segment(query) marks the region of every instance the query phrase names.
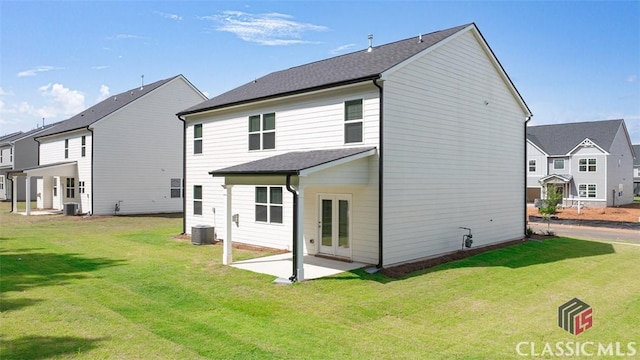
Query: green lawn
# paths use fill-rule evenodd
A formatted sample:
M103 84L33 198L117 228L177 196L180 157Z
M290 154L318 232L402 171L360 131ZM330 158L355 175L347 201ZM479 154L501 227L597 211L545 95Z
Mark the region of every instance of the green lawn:
M538 242L532 241L451 263L400 279L390 279L378 274L370 275L361 270L289 286L271 284L272 277L221 265L221 246L193 246L187 241L173 239L182 226L180 217L104 217L24 216L7 214L8 205L0 202L0 359L197 359L201 358L244 359L296 358L349 359L497 359L518 358L515 348L519 342L552 343L560 341L640 343L638 328L640 321L640 247L563 238ZM557 327L557 307L576 296L593 307L594 326L576 337ZM244 250L233 250L236 260L258 255Z

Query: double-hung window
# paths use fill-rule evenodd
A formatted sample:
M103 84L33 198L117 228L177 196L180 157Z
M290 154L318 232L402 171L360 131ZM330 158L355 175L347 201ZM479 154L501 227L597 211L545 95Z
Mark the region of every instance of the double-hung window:
M259 222L283 224L283 192L282 187L255 187L255 221Z
M202 124L197 124L195 125L194 126L194 134L193 153L196 154L202 154L203 150L203 131Z
M555 170L563 170L565 167L564 163L564 159L554 159L553 164L554 171Z
M596 198L596 184L579 184L579 197L594 198Z
M344 143L361 143L363 140L363 99L358 99L344 102L344 118L345 122L344 127Z
M170 180L170 197L173 198L179 198L181 197L182 189L182 180L179 178L173 178L171 179Z
M275 113L268 113L266 114L249 116L249 124L248 134L249 150L258 150L275 149L275 130L276 122Z
M80 194L84 194L85 192L85 181L78 181L78 193Z
M202 215L202 186L200 185L194 185L193 188L193 214L196 215Z
M75 178L66 178L66 197L69 198L75 198Z
M84 157L86 156L86 136L82 136L81 139L81 156Z
M10 157L9 159L10 163L13 163L13 147L11 147L10 150Z
M528 163L528 171L531 172L536 172L536 160L529 160Z
M69 156L69 139L65 139L64 148L64 156L66 160Z
M596 164L596 158L587 158L583 159L579 159L579 171L582 172L596 172L597 167Z

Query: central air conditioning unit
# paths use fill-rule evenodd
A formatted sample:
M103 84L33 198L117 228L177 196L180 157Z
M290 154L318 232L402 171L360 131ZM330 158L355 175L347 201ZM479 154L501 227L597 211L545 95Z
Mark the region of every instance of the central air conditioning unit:
M193 245L213 244L215 240L215 227L207 225L197 225L192 227L191 237L191 241Z
M78 214L78 203L65 203L64 206L64 215L73 216Z

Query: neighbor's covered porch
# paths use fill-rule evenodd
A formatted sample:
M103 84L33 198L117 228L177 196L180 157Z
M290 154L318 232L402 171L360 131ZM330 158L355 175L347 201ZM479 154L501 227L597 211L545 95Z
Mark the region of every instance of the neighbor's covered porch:
M313 265L310 256L305 264L305 229L308 234L317 234L317 242L307 236L307 246L314 245L318 253L327 253L330 257L349 261L353 260L352 252L354 235L353 218L357 215L352 211L353 199L352 192L358 192L358 188L365 188L370 184L371 174L369 167L369 157L377 153L375 146L366 148L354 148L292 152L209 172L213 177L224 177L224 187L226 191L226 233L223 254L223 264L241 267L241 264L233 263L232 247L234 239L233 229L234 211L233 190L235 186L283 186L285 190L282 194L290 193L292 197L292 219L291 234L292 250L290 263L284 254L277 259L279 268L286 262L291 266L291 276L277 279L278 282L290 283L305 280L305 266L310 269ZM254 264L269 265L264 259L255 259ZM347 269L364 266L364 264L352 263ZM319 192L319 189L334 189L329 193ZM313 202L315 206L305 206L306 201ZM250 266L251 261L242 261ZM308 194L312 199L307 199Z
M31 193L36 192L37 209L44 209L63 210L64 203L75 200L76 185L73 179L77 178L77 162L73 161L43 165L36 167L16 170L9 173L15 185L21 181L25 181L25 215L31 215ZM18 186L13 186L12 206L13 212L19 212L17 200L18 198L17 194ZM37 189L33 188L31 182L32 177L37 179ZM70 183L68 179L72 179Z
M569 195L571 194L571 183L573 178L572 175L556 174L552 174L542 177L539 181L542 186L542 198L546 199L548 192L548 186L557 186L562 192L562 201L560 205L563 207L571 206L570 201Z

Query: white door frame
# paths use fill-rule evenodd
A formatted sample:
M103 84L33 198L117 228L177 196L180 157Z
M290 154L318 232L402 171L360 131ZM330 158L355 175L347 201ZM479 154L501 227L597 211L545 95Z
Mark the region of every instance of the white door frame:
M351 194L334 194L322 193L318 195L317 207L318 235L318 253L320 254L345 258L352 259L352 222L352 216L353 202ZM323 200L330 200L332 205L331 210L331 237L329 246L323 245L323 231L324 227L323 220ZM339 221L340 215L339 201L347 201L348 206L347 217L347 247L340 246L340 225Z

